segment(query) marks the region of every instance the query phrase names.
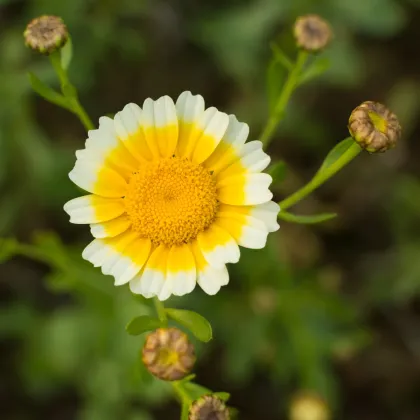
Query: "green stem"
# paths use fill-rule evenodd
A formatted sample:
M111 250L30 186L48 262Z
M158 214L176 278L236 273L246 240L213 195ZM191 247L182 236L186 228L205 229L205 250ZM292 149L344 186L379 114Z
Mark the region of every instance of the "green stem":
M292 206L300 201L325 182L346 165L356 157L362 150L358 144L355 141L352 146L348 148L346 152L341 155L336 161L326 168L320 173L315 175L310 182L288 197L279 203L281 210L285 210Z
M167 317L164 306L164 304L155 296L153 299L154 304L159 320L166 326L168 322Z
M171 384L173 388L175 393L179 398L181 403L185 403L189 405L191 404L193 400L183 386L183 382L173 381Z
M50 55L50 60L53 67L60 81L61 89L63 96L67 99L73 113L78 116L87 131L94 129L94 126L90 118L79 101L76 88L72 85L68 77L67 71L62 67L61 60L61 55L58 51Z
M277 101L275 108L268 121L260 137L260 140L266 148L270 142L277 126L284 116L285 109L295 88L297 87L302 70L308 56L307 52L300 50L294 66L290 72Z

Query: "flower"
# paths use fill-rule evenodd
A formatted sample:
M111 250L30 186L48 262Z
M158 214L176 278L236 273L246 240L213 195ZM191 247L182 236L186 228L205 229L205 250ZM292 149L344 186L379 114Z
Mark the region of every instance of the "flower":
M365 101L353 110L350 116L348 128L351 135L359 145L370 153L383 152L395 147L401 135L401 128L397 116L393 113L383 104L371 101Z
M24 33L25 42L27 46L34 50L47 55L63 47L68 39L68 31L63 21L60 17L46 15L33 19L27 26Z
M296 20L294 27L294 34L296 41L298 47L311 52L316 52L326 47L332 39L332 32L328 23L318 15L312 14L301 16Z
M114 276L116 285L129 284L132 292L147 297L157 296L162 301L172 294L180 296L192 292L197 282L206 293L213 295L229 282L226 263L237 263L241 254L238 245L255 249L264 248L268 233L278 230L277 217L279 206L271 201L272 195L268 188L273 178L262 172L271 160L262 150L262 143L258 141L245 142L249 131L248 125L212 107L205 109L203 98L184 91L175 103L167 95L156 100L146 99L142 108L131 103L113 118L100 117L98 130L89 131L85 149L76 152L77 161L69 176L75 184L91 193L68 202L64 207L73 223L91 224L91 232L96 239L84 249L82 256L97 267L102 267L102 272Z
M191 370L194 364L196 359L193 346L189 340L186 334L177 328L160 328L147 336L142 353L142 360L147 369L155 376L163 380L171 381L183 379Z
M230 414L228 409L225 404L221 399L214 395L206 395L193 402L190 408L188 420L230 420Z
M294 397L291 403L290 407L290 411L289 420L330 420L330 412L328 407L325 401L321 397L314 393L310 392L301 392Z

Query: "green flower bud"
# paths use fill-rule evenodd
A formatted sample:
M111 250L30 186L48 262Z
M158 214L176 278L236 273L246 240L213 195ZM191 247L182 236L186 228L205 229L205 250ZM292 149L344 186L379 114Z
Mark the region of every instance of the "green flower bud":
M142 353L142 360L149 372L160 379L168 381L180 380L190 372L194 364L196 359L193 345L189 340L186 334L176 328L159 328L147 336Z
M321 397L316 394L309 392L303 392L296 395L292 400L289 411L289 420L330 420L330 411L325 401Z
M230 413L224 402L219 398L213 395L206 395L193 402L190 408L188 420L230 420Z
M48 55L62 48L68 40L68 31L61 17L45 15L34 19L28 24L24 32L25 44L33 50L43 54Z
M322 50L328 45L332 38L332 31L329 24L319 16L314 14L302 16L296 20L294 27L294 34L297 46L310 52L316 52Z
M351 135L359 145L370 153L383 152L394 147L401 136L401 128L397 116L382 104L371 101L366 101L354 109L350 116L348 128Z

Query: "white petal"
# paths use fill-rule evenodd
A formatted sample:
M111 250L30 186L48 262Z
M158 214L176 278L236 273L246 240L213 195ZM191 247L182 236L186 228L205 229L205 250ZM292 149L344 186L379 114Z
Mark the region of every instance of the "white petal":
M280 210L280 206L276 203L272 201L268 201L268 202L258 205L253 209L251 214L256 218L262 221L266 226L269 232L274 232L278 230L280 226L277 221L278 219L278 214Z
M198 283L205 293L210 295L214 295L220 290L221 286L227 285L229 281L229 274L227 269L225 265L221 268L215 268L210 265L198 272Z
M205 107L204 98L200 95L193 95L188 91L184 91L178 98L176 102L176 111L179 119L185 122L190 123L195 121L204 111Z

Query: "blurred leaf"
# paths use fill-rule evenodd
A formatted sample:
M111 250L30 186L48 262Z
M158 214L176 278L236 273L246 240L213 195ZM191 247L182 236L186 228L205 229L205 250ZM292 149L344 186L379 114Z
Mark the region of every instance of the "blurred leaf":
M281 64L288 70L292 69L294 65L292 61L282 50L276 43L271 43L271 48L273 52L274 58L276 60Z
M127 325L126 330L128 334L136 336L148 331L154 330L162 326L160 320L150 316L144 315L133 318Z
M315 176L317 176L320 174L337 161L355 142L352 138L348 138L335 145L333 148L327 155L322 164L320 168Z
M286 163L283 161L279 161L277 162L276 162L267 169L267 173L273 178L273 185L276 185L280 183L284 180L286 176L287 168Z
M299 83L302 84L306 83L311 80L321 75L327 71L330 67L330 60L327 56L322 58L318 58L313 62L311 64L303 73L300 77Z
M193 401L194 401L205 395L213 394L211 390L205 387L195 383L191 382L186 382L188 383L183 384L184 389Z
M214 392L213 395L217 396L217 397L226 402L227 401L230 399L230 394L226 392Z
M277 59L273 57L268 67L267 72L267 91L268 95L270 115L274 111L279 96L286 79L287 75L287 71L282 64L279 63Z
M29 76L31 85L34 91L42 97L48 101L66 109L72 109L67 99L62 95L46 85L39 79L33 73L29 72Z
M61 65L64 70L67 70L71 62L73 53L72 41L70 35L66 43L60 52L61 54Z
M6 261L15 255L16 252L18 247L18 243L15 239L11 238L0 238L0 263L2 263Z
M315 224L324 222L332 219L338 216L336 213L325 213L314 215L308 215L310 216L302 215L297 215L284 211L280 211L278 217L283 220L294 223L301 224Z
M198 339L204 342L209 342L212 338L212 329L210 324L204 317L197 313L192 311L176 309L168 308L165 310L168 316L190 330Z

